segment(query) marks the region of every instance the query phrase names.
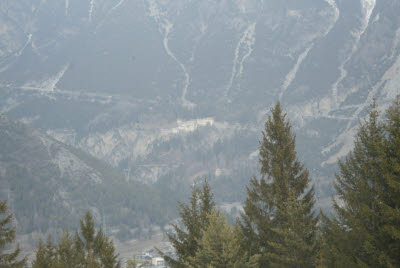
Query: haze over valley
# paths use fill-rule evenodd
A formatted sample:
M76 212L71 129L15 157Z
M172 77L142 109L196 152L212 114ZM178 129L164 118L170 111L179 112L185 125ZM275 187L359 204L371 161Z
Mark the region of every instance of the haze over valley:
M104 224L116 237L151 238L150 228L163 228L177 218L176 201L185 199L198 179L208 177L217 204L235 217L246 195L246 186L252 176L259 174L259 148L265 121L275 103L279 100L295 131L298 156L309 170L316 191L317 207L330 212L333 179L338 160L350 152L360 123L375 98L381 111L386 110L400 92L400 2L396 0L233 0L229 1L157 0L1 0L0 8L0 200L7 199L14 204L14 214L22 235L59 230L64 221L53 217L58 213L68 218L68 227L73 226L86 209L90 209L100 225ZM26 187L30 182L36 187Z

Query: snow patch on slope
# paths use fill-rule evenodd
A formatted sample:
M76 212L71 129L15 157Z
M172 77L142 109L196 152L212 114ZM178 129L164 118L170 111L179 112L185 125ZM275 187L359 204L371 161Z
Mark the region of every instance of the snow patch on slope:
M56 88L56 86L61 79L64 75L67 70L68 70L69 66L69 64L67 64L60 70L61 71L54 76L54 77L49 80L48 79L47 86L47 91L54 91Z
M331 7L333 11L334 18L333 21L330 25L326 31L324 35L325 36L332 30L338 20L340 15L340 11L336 4L335 0L325 0Z
M337 137L333 143L323 149L321 153L328 153L334 148L341 145L342 146L339 151L321 164L322 167L326 164L332 164L336 162L339 158L343 157L349 153L353 149L354 138L357 133L359 125L353 123L359 119L360 113L363 111L372 103L378 92L378 90L383 84L385 82L393 76L397 68L397 73L400 74L400 58L397 65L393 65L385 74L382 80L377 84L373 88L368 94L366 101L356 107L356 110L349 119L346 129ZM388 88L388 95L390 96L391 94L395 95L397 88ZM381 105L380 109L384 109L385 105ZM389 104L387 102L386 106Z
M292 83L296 77L298 71L301 65L304 60L308 55L309 51L313 48L314 44L315 43L311 43L299 56L295 64L288 74L286 76L279 95L279 100L281 100L284 94L287 89ZM335 0L325 0L331 7L333 11L333 19L332 21L324 32L314 35L310 38L309 42L313 42L316 38L323 37L325 37L332 30L336 23L339 17L340 13L340 12L336 4ZM301 17L300 13L292 10L293 11L288 11L289 15L299 17Z
M68 14L69 6L69 0L65 0L65 16L69 15Z
M168 20L167 15L163 12L161 12L155 0L149 0L149 14L156 22L158 24L160 33L163 34L163 45L166 52L179 66L183 73L185 78L181 97L182 105L188 109L192 109L197 105L185 99L190 85L190 76L184 64L178 60L176 56L169 47L169 35L172 31L174 25Z
M373 23L375 23L379 21L380 19L380 13L378 13L375 17L373 21Z
M119 3L118 3L114 6L111 8L111 11L116 9L120 7L125 1L126 0L120 0Z
M291 84L295 78L300 66L303 61L307 56L309 52L312 48L314 44L311 44L304 52L300 54L298 58L296 63L290 72L286 75L285 80L282 86L281 91L279 95L279 100L281 100L283 95L287 89Z
M30 82L21 87L21 89L34 90L42 91L47 92L54 92L58 83L62 78L69 67L69 64L66 64L56 75L44 81L38 82L36 81Z
M246 51L241 60L239 66L239 71L238 75L241 76L242 76L244 67L244 63L248 57L252 54L253 50L253 45L254 45L256 40L255 37L255 33L256 23L252 23L248 28L245 33L245 38L243 41L245 45L244 51L245 50Z
M22 55L22 54L26 48L29 44L32 44L32 34L28 34L28 38L23 47L19 49L19 50L14 53L14 56L17 58ZM5 71L11 66L14 61L15 63L15 59L10 63L3 65L5 66L0 67L0 73ZM4 62L0 62L1 65Z
M345 66L350 60L356 51L358 47L361 37L364 33L368 26L371 16L376 4L376 0L360 0L362 7L362 16L363 14L362 24L359 30L352 32L354 39L350 53L348 55L339 67L340 74L339 77L332 86L332 95L334 107L338 108L339 104L338 89L339 84L347 77L347 71L345 68Z
M370 20L370 18L374 9L376 5L376 0L361 0L361 4L362 4L364 18L363 25L363 32L367 28Z
M90 0L89 13L89 20L91 23L92 19L93 12L94 6L94 0Z
M239 78L243 75L244 64L245 60L250 56L253 51L253 46L256 40L255 37L256 21L255 23L250 24L243 33L235 49L235 51L232 70L230 79L225 91L225 96L227 96L233 85L235 78ZM239 60L240 56L242 58Z
M29 34L28 37L28 39L24 46L17 52L15 54L16 58L17 57L21 56L26 47L31 43L32 39L32 34Z
M337 153L331 156L325 161L321 163L322 168L324 165L328 164L332 164L336 163L338 159L345 156L352 150L353 146L354 138L358 130L358 125L356 125L342 133L338 136L334 142L322 150L322 153L326 154L328 153L333 149L338 146L342 146L341 147Z
M359 105L356 110L352 115L344 132L343 132L337 137L333 143L322 150L323 153L327 153L337 146L341 145L342 146L338 153L334 154L326 161L325 160L321 165L336 163L335 162L340 158L348 154L353 147L353 141L358 129L358 125L354 125L354 121L358 119L361 112L367 108L376 96L378 92L378 90L388 78L385 79L389 73L392 78L394 65L385 74L379 83L378 82L368 94L366 101ZM344 67L347 62L351 59L357 48L361 38L368 26L371 16L376 4L376 0L361 0L363 17L362 26L359 31L354 33L355 39L351 52L339 68L341 73L340 77L334 84L332 88L333 100L333 104L336 109L339 105L337 92L339 83L347 76L347 72Z

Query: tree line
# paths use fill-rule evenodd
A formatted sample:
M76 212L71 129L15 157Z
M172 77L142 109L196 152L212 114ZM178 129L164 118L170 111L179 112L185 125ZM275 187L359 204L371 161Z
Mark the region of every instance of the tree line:
M158 250L170 267L214 268L291 267L400 267L400 101L398 97L387 110L382 120L374 101L365 120L361 124L355 139L353 150L342 160L338 161L339 170L335 177L336 196L332 197L333 213L328 216L315 208L314 188L311 184L309 172L299 160L296 153L295 135L290 122L278 101L267 120L259 148L260 175L251 179L247 187L247 195L242 212L234 225L228 224L225 215L217 209L210 186L206 179L202 185L194 185L188 203L179 203L178 210L182 224L173 224L173 233L166 233L175 250L175 256L169 256ZM58 244L40 242L32 267L122 267L112 241L100 231L95 231L92 215L88 212L80 223L80 231L72 236L66 231ZM6 202L0 204L0 213L6 217L0 223L0 250L15 239L15 230L9 227L12 215L7 215ZM24 267L26 259L18 260L19 246L15 251L7 254L0 252L0 267Z
M335 176L335 188L337 195L332 198L334 212L329 217L315 208L314 186L310 184L309 172L297 158L295 148L295 136L290 123L278 102L272 110L265 125L259 151L259 160L261 165L260 176L252 178L247 188L247 197L241 214L234 225L230 226L222 212L218 211L213 200L209 184L206 180L202 187L193 187L188 204L179 203L179 210L182 226L173 225L174 232L167 235L177 253L174 258L160 252L171 267L216 268L232 267L236 268L269 267L400 267L400 101L398 97L381 120L377 105L373 103L366 119L361 124L355 139L353 150L342 160L338 162L339 171Z

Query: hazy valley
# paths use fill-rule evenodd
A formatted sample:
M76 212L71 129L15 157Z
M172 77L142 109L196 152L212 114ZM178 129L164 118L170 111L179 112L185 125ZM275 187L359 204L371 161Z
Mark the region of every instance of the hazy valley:
M395 0L306 0L302 1L284 0L186 1L182 0L59 0L55 1L25 0L17 1L5 0L0 2L0 113L8 117L1 117L1 153L0 168L2 197L11 192L21 205L14 213L20 226L32 221L43 227L40 217L50 218L51 210L29 214L23 202L29 202L28 189L18 187L12 176L11 167L27 181L37 180L48 188L40 187L41 198L49 199L59 214L72 215L71 226L81 216L76 213L88 208L98 212L99 223L106 214L106 224L116 228L166 224L176 216L175 202L186 197L190 186L197 177L208 177L218 203L229 208L244 200L249 179L259 173L258 152L262 129L270 109L279 99L294 126L298 155L309 170L316 188L317 206L329 211L333 177L337 166L336 161L352 150L354 134L374 98L384 111L400 91L400 2ZM129 189L135 189L140 205L126 204ZM94 197L86 197L83 189L76 191L77 185L93 189ZM112 185L117 185L101 200L95 195ZM59 228L57 221L45 220L48 228ZM35 145L32 151L24 148L25 141ZM106 202L109 210L103 213L99 209ZM40 229L21 229L26 234ZM20 120L29 126L22 126L12 120ZM113 167L101 167L100 160ZM169 215L160 215L163 209L169 211ZM127 192L118 197L121 187ZM28 154L20 154L18 150L28 150ZM8 152L16 157L6 159ZM42 169L53 170L44 175ZM9 138L21 137L12 143ZM40 180L47 177L51 184Z

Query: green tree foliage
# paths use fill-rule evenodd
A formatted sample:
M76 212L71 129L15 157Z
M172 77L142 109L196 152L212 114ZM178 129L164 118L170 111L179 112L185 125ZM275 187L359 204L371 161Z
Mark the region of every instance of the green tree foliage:
M189 257L190 261L186 263L187 267L192 268L200 268L204 267L213 268L224 268L228 267L237 268L257 267L256 260L249 264L247 261L247 257L241 252L239 242L234 227L229 225L224 215L215 209L213 209L211 213L207 215L209 225L202 229L203 234L201 238L197 239L198 249L194 257Z
M63 231L60 241L57 246L57 261L59 265L59 267L73 267L79 264L79 252L76 251L74 247L74 243L72 238L68 232L69 231Z
M43 268L64 267L72 267L70 266L61 266L57 259L57 250L56 245L53 244L50 236L49 236L46 244L41 240L39 240L38 248L36 252L36 256L34 261L32 263L32 267L35 268Z
M20 251L19 244L13 252L9 253L3 253L4 249L7 244L14 242L16 234L15 228L11 227L12 221L12 214L8 212L7 201L2 201L4 202L0 202L0 266L5 268L10 267L16 268L21 267L25 267L26 262L25 258L19 261L17 260L19 257Z
M89 211L80 222L80 233L76 232L75 236L71 236L66 230L63 234L58 245L54 245L50 238L45 246L42 241L40 241L33 264L33 268L53 267L58 268L73 268L77 267L96 268L119 268L121 265L115 250L113 243L108 237L103 234L101 230L96 231L93 218Z
M324 231L327 245L325 249L326 261L329 267L400 267L400 103L398 98L387 111L385 121L380 121L376 103L373 104L367 118L361 125L356 137L353 151L343 161L339 161L339 172L336 176L336 186L337 196L334 200L335 217L331 220L325 218Z
M18 222L18 233L27 234L37 231L44 233L75 228L77 222L88 207L95 206L107 220L107 225L118 227L133 226L164 225L177 216L175 199L169 187L158 187L131 180L127 181L124 175L109 165L78 149L59 142L39 131L35 130L20 122L15 121L0 114L0 161L2 168L0 175L0 180L2 187L10 190L13 197L13 213ZM59 166L60 162L54 160L61 156L73 159L69 163L75 168L87 167L99 176L99 183L93 183L86 168L77 173L79 177L73 177L72 173ZM0 200L7 197L6 192L0 190ZM53 148L49 151L46 146ZM74 207L74 211L67 208ZM63 192L62 196L57 193Z
M380 263L395 267L395 266L400 267L400 98L398 97L391 107L387 110L386 115L387 121L384 127L386 136L385 134L384 146L386 154L384 161L384 188L381 192L383 197L381 202L379 202L379 207L385 220L383 226L382 237L381 234L375 236L381 240L379 251L382 252L379 254Z
M207 215L210 214L212 209L215 205L208 180L204 180L202 187L194 186L192 188L191 196L188 204L180 203L178 209L184 229L182 229L176 224L173 225L174 230L174 234L166 234L175 249L177 257L176 260L166 255L159 251L159 252L164 258L167 263L173 267L186 267L188 262L190 264L190 258L195 256L198 248L198 241L202 236L202 231L208 224L208 219Z
M52 252L50 251L48 251L45 244L44 244L42 240L40 240L36 252L35 260L33 261L32 266L34 268L42 267L43 268L48 268L52 267L53 261L54 263L53 257L50 253Z
M263 139L260 146L261 179L252 178L247 189L247 197L239 225L242 249L253 255L260 254L259 267L313 267L316 252L317 218L313 211L315 201L313 187L309 189L309 173L297 159L295 148L295 137L291 125L286 118L286 114L282 113L279 101L271 111L272 115L268 117L263 134Z
M128 259L126 268L136 268L138 264L137 259L136 261L136 257L134 254L131 259Z

